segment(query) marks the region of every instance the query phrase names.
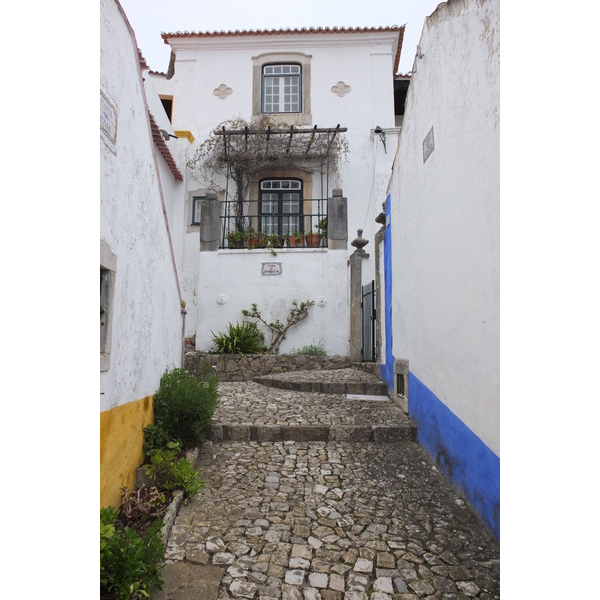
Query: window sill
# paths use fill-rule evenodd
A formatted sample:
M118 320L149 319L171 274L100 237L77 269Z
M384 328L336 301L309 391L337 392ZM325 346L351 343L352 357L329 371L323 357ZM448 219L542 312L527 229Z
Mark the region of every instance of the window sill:
M312 115L307 113L265 113L253 116L251 121L252 125L259 126L261 125L264 119L268 119L277 125L281 125L308 126L312 125Z

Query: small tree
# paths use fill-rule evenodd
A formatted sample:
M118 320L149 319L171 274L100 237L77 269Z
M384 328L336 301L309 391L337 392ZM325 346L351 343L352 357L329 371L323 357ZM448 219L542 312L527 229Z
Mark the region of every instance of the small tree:
M281 323L278 318L275 322L267 322L263 317L256 304L252 303L252 309L249 311L245 309L241 311L245 316L255 318L264 324L268 328L271 333L271 342L269 347L268 354L277 354L282 341L285 339L287 331L294 325L305 319L308 315L308 310L310 306L314 305L314 301L307 300L306 302L302 302L298 305L296 301L292 301L292 307L288 314L286 324Z

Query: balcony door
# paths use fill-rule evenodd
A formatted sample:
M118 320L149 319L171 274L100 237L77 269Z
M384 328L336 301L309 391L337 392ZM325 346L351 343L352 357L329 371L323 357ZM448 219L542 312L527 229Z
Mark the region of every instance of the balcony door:
M302 181L298 179L281 179L265 179L260 181L259 190L259 230L266 235L288 235L302 230L302 212L303 196Z

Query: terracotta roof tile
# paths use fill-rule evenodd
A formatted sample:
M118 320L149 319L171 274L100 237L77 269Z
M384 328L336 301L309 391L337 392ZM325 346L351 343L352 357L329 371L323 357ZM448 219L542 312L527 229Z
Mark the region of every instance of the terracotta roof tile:
M151 125L152 135L155 144L159 150L171 172L176 180L183 181L183 177L178 168L169 150L157 124L149 110L148 113Z
M395 26L375 27L321 27L299 28L270 29L266 30L259 29L253 30L239 30L195 32L186 32L161 33L161 36L166 43L167 38L178 37L231 37L242 36L303 34L342 33L362 33L381 32L398 31L403 30L405 26Z
M160 33L165 44L168 44L168 38L196 38L227 37L258 36L298 35L313 34L349 33L399 32L399 36L398 45L394 67L394 73L396 73L398 68L402 46L405 25L400 26L392 25L393 26L375 27L321 27L299 28L242 30L216 31L182 32Z

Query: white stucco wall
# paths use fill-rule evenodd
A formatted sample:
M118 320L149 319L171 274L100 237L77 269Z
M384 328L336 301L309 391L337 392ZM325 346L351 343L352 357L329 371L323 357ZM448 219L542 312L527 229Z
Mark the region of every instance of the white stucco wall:
M256 249L210 252L201 252L199 293L203 300L198 316L198 335L196 343L197 349L208 350L211 345L211 330L215 333L223 332L228 324L254 319L245 318L240 311L251 308L254 302L268 323L279 319L284 324L293 300L299 302L313 300L316 304L311 307L307 318L291 328L281 347L281 354L305 345L322 343L328 354L348 355L349 347L348 267L345 251L304 250L300 252L280 250L275 257L267 250ZM262 262L281 263L281 275L262 275ZM324 307L317 304L318 299L325 299ZM225 297L226 301L220 305L218 297ZM266 341L271 341L268 333Z
M101 0L101 88L117 111L116 143L111 143L101 131L100 138L101 181L100 186L100 236L116 256L116 271L112 319L112 338L109 369L101 373L101 411L149 396L157 390L160 377L167 367L180 366L182 353L182 321L177 282L159 188L152 137L149 127L142 80L139 70L136 50L130 29L114 0ZM163 163L161 176L166 192L166 203L173 203L171 196L178 186L168 183L171 176Z
M420 43L423 58L416 61L408 96L394 175L390 183L392 219L394 356L410 360L410 371L420 380L499 457L499 2L495 0L452 0L441 5L425 22ZM423 164L423 141L433 126L435 149Z
M174 76L168 81L164 75L149 74L158 92L173 96L173 129L190 130L196 139L189 149L189 155L205 140L218 124L227 119L241 117L250 122L252 115L253 80L253 57L272 52L299 52L310 56L311 126L334 127L338 124L349 129L345 135L350 148L347 164L342 166L339 179L330 179L329 188L341 187L348 200L348 249L346 257L355 250L349 243L356 238L357 229L363 229L363 236L369 240L366 250L372 256L363 262L363 282L370 282L375 276L374 251L374 236L379 227L374 220L381 210L381 203L385 195L397 140L397 131L394 127L393 66L395 60L397 33L378 33L180 38L170 40L177 56ZM183 257L180 266L182 293L189 307L197 305L197 333L202 338L202 313L205 309L202 282L194 280L205 266L199 266L198 233L187 227L182 245ZM387 154L378 136L373 136L372 131L377 125L387 130ZM352 89L341 98L330 89L341 80ZM212 92L222 84L232 88L232 93L222 100ZM186 184L189 190L202 188L202 183L189 179ZM195 315L188 314L187 335L191 334ZM320 197L320 186L314 182L312 197ZM345 270L337 286L345 289ZM238 274L227 272L226 277L235 280ZM214 294L209 288L209 305Z

